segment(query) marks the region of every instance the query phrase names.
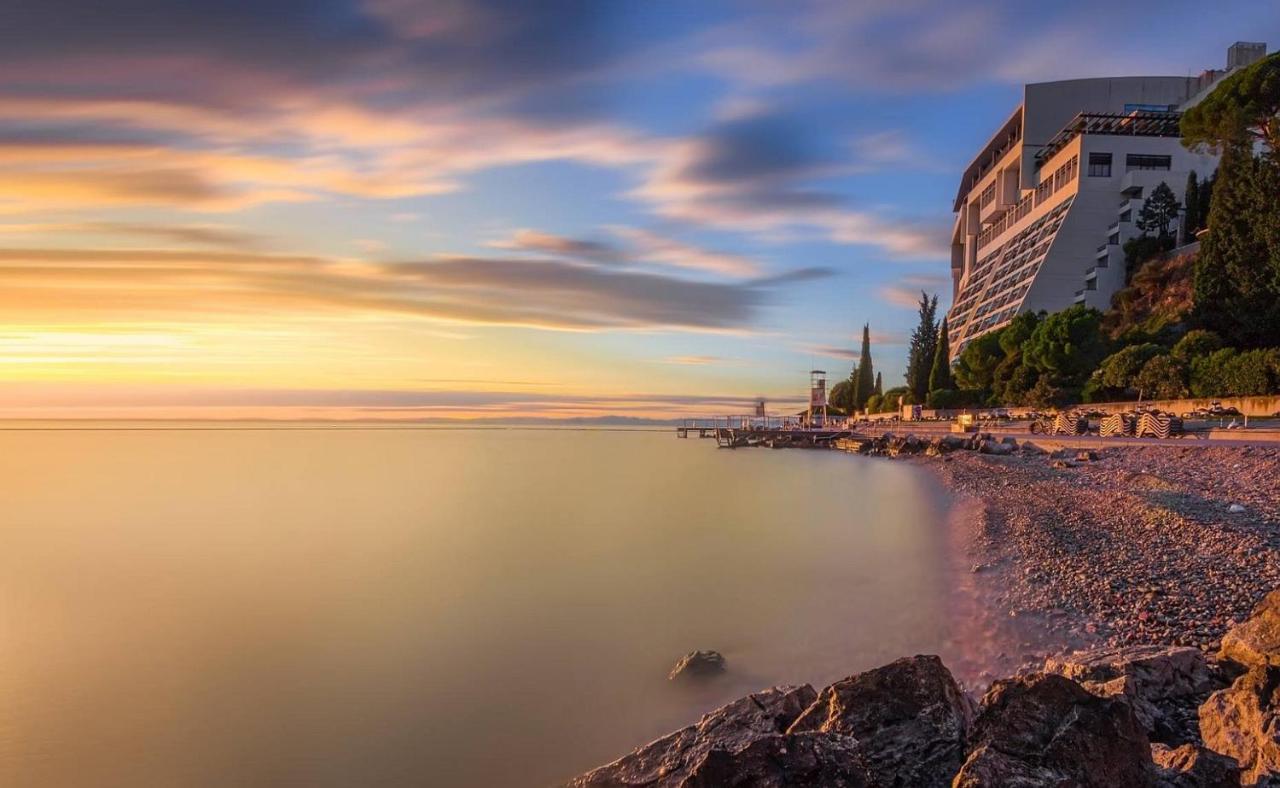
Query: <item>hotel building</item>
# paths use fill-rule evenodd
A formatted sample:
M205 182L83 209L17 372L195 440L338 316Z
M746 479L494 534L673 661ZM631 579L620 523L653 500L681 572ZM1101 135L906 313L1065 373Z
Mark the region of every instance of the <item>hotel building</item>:
M1106 310L1114 293L1125 285L1126 272L1122 244L1139 233L1135 225L1145 198L1164 181L1181 202L1189 170L1205 177L1217 169L1216 157L1187 151L1178 138L1181 111L1203 98L1222 77L1265 56L1265 45L1241 42L1229 48L1228 69L1207 71L1197 77L1127 77L1072 80L1025 85L1021 102L964 171L954 205L956 216L952 237L953 304L948 314L950 346L955 357L976 336L1000 328L1021 311L1057 311L1078 303Z

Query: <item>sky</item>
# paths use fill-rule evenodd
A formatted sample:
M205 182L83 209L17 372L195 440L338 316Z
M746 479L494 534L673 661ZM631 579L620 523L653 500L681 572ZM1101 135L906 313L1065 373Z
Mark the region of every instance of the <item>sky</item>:
M1093 76L1194 73L1224 64L1226 46L1239 39L1280 43L1280 6L1272 0L1140 3L952 2L945 0L739 2L415 0L10 0L0 15L0 418L583 418L612 414L658 418L747 412L757 396L782 409L802 399L812 367L847 377L866 322L885 388L901 384L907 344L921 290L949 299L950 202L963 167L1017 104L1022 83Z

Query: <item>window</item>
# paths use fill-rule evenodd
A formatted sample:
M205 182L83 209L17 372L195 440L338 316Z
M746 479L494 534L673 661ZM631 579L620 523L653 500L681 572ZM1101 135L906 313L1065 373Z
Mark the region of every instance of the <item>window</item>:
M1090 153L1088 163L1088 176L1093 177L1111 177L1112 153Z
M1126 154L1126 170L1171 170L1171 156L1166 155L1162 156L1156 155Z

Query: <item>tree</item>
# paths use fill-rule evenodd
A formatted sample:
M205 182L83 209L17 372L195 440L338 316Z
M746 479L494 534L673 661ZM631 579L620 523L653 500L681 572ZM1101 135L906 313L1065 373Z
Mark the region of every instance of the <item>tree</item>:
M1196 171L1192 170L1188 174L1184 192L1184 210L1182 226L1182 242L1186 244L1194 241L1196 232L1201 229L1199 213L1199 184Z
M841 410L843 412L850 413L852 404L851 389L852 385L849 380L842 380L835 383L830 390L828 397L828 401L830 405Z
M1100 331L1101 315L1097 310L1080 305L1076 305L1048 316L1040 323L1022 347L1024 363L1043 377L1049 377L1053 386L1079 390L1100 361L1107 355L1107 346Z
M882 395L880 412L893 412L900 410L903 395L909 394L909 390L906 386L890 388Z
M1177 220L1181 206L1168 184L1162 181L1153 189L1140 210L1136 225L1144 237L1153 232L1158 239L1171 238L1172 227Z
M1205 148L1220 150L1238 145L1252 147L1254 140L1260 140L1274 153L1280 150L1280 53L1274 53L1226 78L1206 97L1183 114L1179 123L1184 145L1190 148Z
M1000 346L1000 335L1004 329L981 335L969 342L960 353L955 370L956 381L964 389L990 390L996 367L1004 360L1004 352Z
M874 388L874 395L879 396L883 396L882 380L880 371L876 373Z
M938 332L936 347L929 378L929 388L930 392L942 389L954 389L955 385L952 376L947 319L944 317Z
M1209 217L1209 232L1203 241L1195 264L1193 283L1196 323L1246 347L1271 345L1280 334L1280 241L1275 208L1279 167L1254 157L1251 151L1238 146L1225 150L1215 181Z
M910 338L906 375L907 383L915 402L922 403L927 399L929 376L936 350L938 326L936 316L938 299L935 294L932 298L922 291L918 309L919 321Z
M855 409L862 410L870 396L874 393L875 381L870 350L869 324L864 324L860 357L857 369L857 376L853 391L853 398Z
M1178 399L1184 397L1187 392L1185 368L1169 355L1161 354L1149 359L1133 382L1139 391L1139 399Z
M1202 329L1188 331L1170 350L1172 356L1180 362L1188 365L1198 358L1206 356L1216 351L1222 347L1222 340L1216 333Z
M1126 346L1104 359L1099 366L1094 376L1103 389L1122 395L1127 391L1141 388L1137 381L1139 375L1150 360L1165 353L1164 348L1152 343Z

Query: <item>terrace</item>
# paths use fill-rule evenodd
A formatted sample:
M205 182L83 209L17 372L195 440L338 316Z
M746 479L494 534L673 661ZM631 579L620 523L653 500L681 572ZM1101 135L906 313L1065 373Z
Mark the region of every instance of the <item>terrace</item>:
M1088 134L1159 137L1179 137L1180 112L1134 112L1129 114L1115 113L1079 113L1036 154L1037 167L1041 166L1079 135Z

